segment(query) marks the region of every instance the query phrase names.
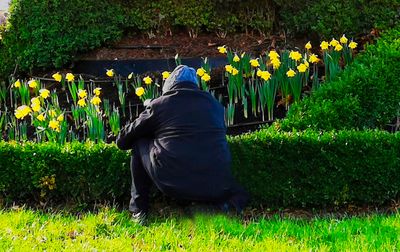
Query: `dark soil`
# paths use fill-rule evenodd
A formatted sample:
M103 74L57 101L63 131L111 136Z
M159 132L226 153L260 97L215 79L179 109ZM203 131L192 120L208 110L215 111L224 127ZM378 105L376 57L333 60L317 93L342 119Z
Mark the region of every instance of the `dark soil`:
M95 59L99 60L130 59L146 59L173 58L177 53L181 57L205 57L220 56L217 47L224 45L235 50L250 52L257 56L267 50L285 44L286 40L284 36L271 36L267 38L256 34L233 34L223 38L218 37L214 34L210 33L199 34L198 38L190 38L186 32L182 32L167 36L162 36L154 38L150 38L146 35L134 36L127 36L118 42L107 47L103 47L82 55L79 58L83 60L91 60ZM308 41L305 39L299 39L293 43L302 47Z

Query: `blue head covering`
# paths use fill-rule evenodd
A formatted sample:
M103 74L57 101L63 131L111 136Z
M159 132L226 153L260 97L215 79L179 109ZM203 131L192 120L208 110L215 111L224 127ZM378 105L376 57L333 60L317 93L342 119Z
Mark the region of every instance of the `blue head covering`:
M197 81L196 71L192 68L185 65L179 65L179 66L174 69L174 70L166 80L163 86L162 90L163 94L168 91L173 89L178 83L185 82L190 82L195 84L198 85L198 79Z

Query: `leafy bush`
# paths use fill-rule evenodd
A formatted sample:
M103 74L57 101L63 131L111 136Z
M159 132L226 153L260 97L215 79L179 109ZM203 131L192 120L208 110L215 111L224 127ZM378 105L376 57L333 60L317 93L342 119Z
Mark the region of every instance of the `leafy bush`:
M130 182L129 177L129 153L120 151L115 145L96 144L90 143L83 144L75 142L64 145L58 145L50 142L41 144L29 143L24 144L0 142L0 190L5 198L10 200L27 199L38 201L42 198L76 202L90 202L101 199L108 200L117 199L129 193Z
M239 136L231 139L230 144L233 156L233 166L236 177L251 193L254 202L262 203L272 206L325 206L340 205L346 203L382 203L399 196L400 188L400 163L398 162L400 146L400 139L398 134L394 135L384 132L372 131L347 131L323 133L311 131L282 133L270 130Z
M252 194L254 204L262 203L271 206L329 206L350 203L383 203L400 195L400 135L374 131L359 132L355 131L344 131L336 133L321 133L310 131L294 133L282 133L266 130L250 134L229 138L233 159L233 172L242 185ZM51 143L34 144L29 142L24 144L0 142L0 196L8 201L23 200L88 203L101 200L125 200L129 197L130 185L129 164L130 160L129 153L118 150L115 145L84 143L69 143L63 146Z
M348 66L337 80L329 83L324 84L321 88L299 103L292 106L288 113L287 118L276 125L284 130L290 131L294 129L299 130L310 128L318 130L349 129L383 128L398 115L400 108L400 82L397 80L400 75L400 70L398 66L400 59L400 24L398 26L382 36L375 45L368 46L365 52L361 55L357 57L352 65Z
M61 67L72 60L76 53L92 49L99 46L105 42L117 39L122 35L122 28L123 17L117 4L111 4L109 0L88 0L84 1L72 0L33 1L27 0L11 0L9 23L7 28L3 35L3 41L4 49L9 52L9 63L13 64L16 61L21 70L30 70L34 68L40 68L52 66L57 67Z
M175 27L182 27L195 33L204 30L213 32L221 30L231 32L243 29L248 26L252 29L265 33L272 29L273 5L269 0L253 0L239 5L247 8L247 13L235 5L242 1L233 0L223 3L217 0L211 1L179 1L175 0L159 1L86 0L52 0L48 1L40 0L31 1L27 0L11 0L9 24L2 34L2 39L3 48L0 48L0 56L2 60L0 76L5 79L17 64L21 71L30 71L36 69L56 67L60 68L71 62L78 53L90 50L106 43L118 40L124 32L133 32L162 33ZM249 24L239 21L244 13L252 14L257 8L260 2L270 7L250 20L255 20Z
M373 27L382 28L393 26L400 16L400 2L397 0L376 0L372 1L364 0L353 0L349 1L333 0L326 1L294 0L287 1L275 0L280 9L280 17L285 26L290 32L308 34L311 32L326 39L330 39L334 35L346 33L349 37L359 34L368 33Z

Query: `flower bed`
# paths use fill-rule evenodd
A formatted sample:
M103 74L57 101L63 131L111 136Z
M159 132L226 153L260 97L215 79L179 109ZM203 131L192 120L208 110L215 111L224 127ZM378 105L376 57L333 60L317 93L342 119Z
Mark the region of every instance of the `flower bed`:
M53 82L45 83L33 78L28 81L12 80L13 85L0 87L0 127L3 131L3 138L19 141L29 139L34 139L39 142L47 140L62 143L68 141L89 139L95 141L105 141L108 135L117 135L121 125L136 117L142 108L141 102L158 97L161 93L160 89L169 75L168 71L142 76L131 73L126 76L119 75L112 69L107 69L104 74L110 83L100 86L93 81L89 81L70 73L53 73ZM343 36L338 40L324 41L314 49L309 41L301 51L292 50L268 51L256 58L247 53L230 50L223 45L218 48L221 54L226 55L228 63L225 67L220 85L207 58L203 59L201 67L197 69L198 80L202 90L209 92L225 106L227 126L232 126L238 122L263 123L271 122L278 116L283 117L291 104L299 102L306 91L316 90L326 81L334 80L344 66L352 62L357 43ZM318 69L324 67L325 75L321 78ZM179 65L181 60L177 57L175 64ZM321 52L321 57L313 53ZM14 115L6 112L14 111Z

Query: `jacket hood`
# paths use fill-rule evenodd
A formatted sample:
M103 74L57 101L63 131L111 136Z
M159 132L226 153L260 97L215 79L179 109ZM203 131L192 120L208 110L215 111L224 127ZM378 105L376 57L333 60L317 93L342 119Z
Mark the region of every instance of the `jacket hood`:
M194 69L185 65L179 65L179 66L174 69L174 70L166 80L163 86L162 91L163 94L167 92L176 88L179 83L187 82L188 88L191 83L196 86L198 87L198 82L196 72Z

